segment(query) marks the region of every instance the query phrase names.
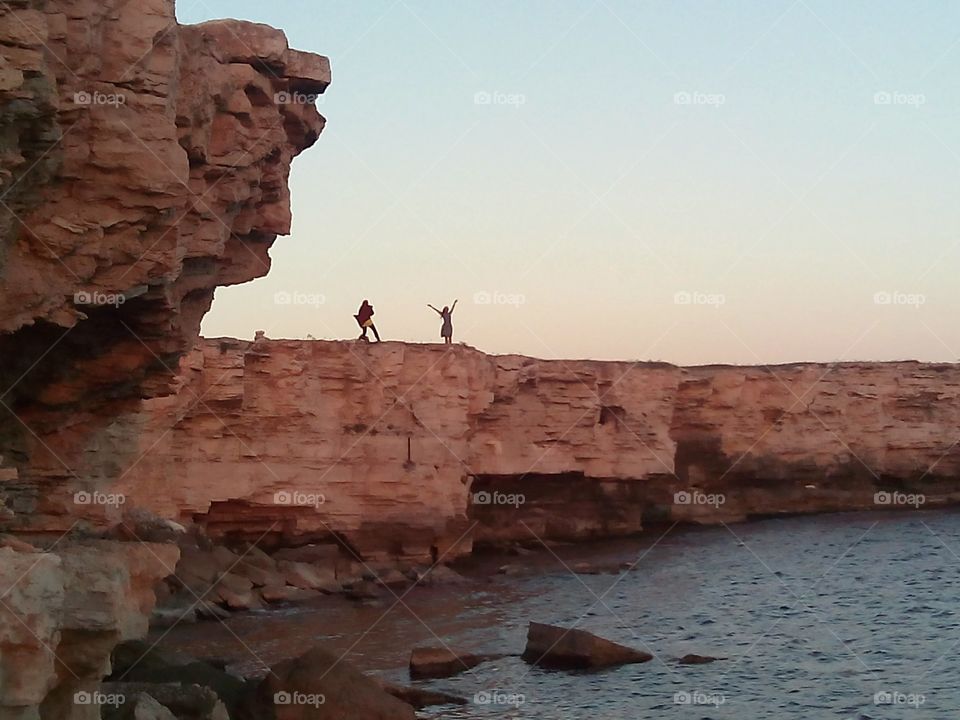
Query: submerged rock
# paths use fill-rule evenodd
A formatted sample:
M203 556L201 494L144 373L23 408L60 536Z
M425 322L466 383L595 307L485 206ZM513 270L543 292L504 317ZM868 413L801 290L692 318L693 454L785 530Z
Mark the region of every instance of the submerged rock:
M106 695L121 698L122 702L115 706L104 705L103 720L167 720L171 717L181 720L231 720L231 714L224 703L212 689L198 684L185 683L107 682L102 684L100 691ZM166 713L158 710L157 705L165 709Z
M178 720L170 710L147 693L141 693L126 702L117 706L105 705L102 710L102 720Z
M209 691L228 708L232 709L237 706L244 687L243 680L211 665L181 653L165 651L156 646L141 640L134 640L119 644L112 655L112 672L109 678L115 685L129 685L131 691L142 690L179 714L167 701L163 692L175 693L178 687L183 689L183 693L194 698L191 702L212 708L214 704L205 700L201 703L197 698L206 696L198 690L189 692L185 688L196 686ZM150 689L151 685L163 686L159 689ZM137 684L138 688L133 688L131 684Z
M420 679L448 677L468 670L484 662L505 657L501 654L484 654L458 653L444 647L419 647L412 650L409 661L409 669L410 677L414 679Z
M698 664L705 664L725 659L711 656L706 656L695 654L687 654L680 658L678 662L681 664L691 665Z
M386 692L418 709L440 705L464 705L468 703L468 699L440 691L414 687L397 685L378 679L378 683Z
M600 668L632 663L642 663L653 659L651 655L599 637L583 630L564 628L530 621L528 632L527 644L521 659L531 664L550 669L575 669Z

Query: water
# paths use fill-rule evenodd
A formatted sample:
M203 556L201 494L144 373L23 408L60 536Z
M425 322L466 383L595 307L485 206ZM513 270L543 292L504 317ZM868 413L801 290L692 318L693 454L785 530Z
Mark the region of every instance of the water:
M321 641L362 668L405 683L409 649L416 645L445 643L453 649L521 653L529 620L577 626L656 655L650 663L587 673L550 672L529 667L516 656L482 665L463 675L424 684L472 699L466 707L429 709L421 717L465 720L474 718L593 720L644 718L697 720L815 718L864 719L956 717L960 708L960 678L955 657L960 651L960 515L949 511L845 514L781 519L695 530L663 529L636 541L545 550L532 557L475 560L467 570L472 583L464 588L419 588L375 606L359 606L336 597L296 608L237 616L227 621L174 629L161 643L196 654L229 657L237 670L250 673ZM599 575L576 575L564 568L585 560L615 569L622 562L637 561L633 570ZM680 666L675 660L687 652L728 658L708 665ZM501 563L526 564L531 574L517 578L489 573Z

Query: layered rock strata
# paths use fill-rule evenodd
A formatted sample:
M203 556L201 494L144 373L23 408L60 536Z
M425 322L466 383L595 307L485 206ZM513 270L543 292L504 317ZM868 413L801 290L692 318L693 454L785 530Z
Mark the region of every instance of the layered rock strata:
M146 401L143 412L120 419L98 437L96 447L127 448L111 480L98 452L89 453L80 475L100 478L101 486L165 517L203 524L213 538L259 540L265 547L335 540L368 557L450 558L469 551L473 542L579 539L630 534L655 521L719 522L766 515L852 509L927 507L960 499L960 367L951 364L893 363L800 364L768 367L683 367L648 363L542 360L517 356L491 356L465 346L315 341L207 339L184 360L175 396Z
M329 63L324 57L289 49L283 33L263 25L225 20L184 27L176 22L173 0L14 0L0 4L0 464L6 505L41 530L46 516L70 511L48 503L53 489L71 480L78 453L88 446L89 432L144 398L168 392L181 355L193 345L216 286L245 282L268 272L270 244L290 227L288 175L292 158L315 142L325 123L312 101L329 84Z
M185 27L176 22L173 0L9 0L0 4L0 528L30 534L42 551L8 537L0 541L0 718L55 720L100 717L98 682L109 670L110 651L118 641L144 634L158 581L172 573L180 553L175 545L91 540L92 533L117 523L124 509L123 497L101 494L97 478L79 475L80 459L94 451L107 424L145 399L172 391L180 358L194 343L216 286L244 282L267 273L269 246L291 225L287 177L292 159L316 140L325 123L312 101L329 84L329 64L325 57L291 50L282 32L260 25L226 20ZM100 473L120 472L118 460L102 448Z

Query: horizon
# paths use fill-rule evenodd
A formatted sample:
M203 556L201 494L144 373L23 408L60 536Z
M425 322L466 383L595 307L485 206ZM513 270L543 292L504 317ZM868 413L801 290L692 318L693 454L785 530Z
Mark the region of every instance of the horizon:
M629 2L467 3L452 7L408 0L362 4L288 2L281 6L208 0L178 3L178 19L184 24L231 16L285 28L291 46L329 56L334 82L317 104L328 123L320 142L295 160L290 178L294 226L273 245L271 273L249 284L219 289L201 333L250 339L258 329L273 338L351 339L358 335L353 315L363 298L370 298L383 339L439 343L439 320L425 304L443 306L458 298L453 337L484 352L555 359L654 360L684 366L856 361L956 362L960 355L960 291L951 277L960 257L956 203L960 92L955 86L960 6L794 2L635 7Z

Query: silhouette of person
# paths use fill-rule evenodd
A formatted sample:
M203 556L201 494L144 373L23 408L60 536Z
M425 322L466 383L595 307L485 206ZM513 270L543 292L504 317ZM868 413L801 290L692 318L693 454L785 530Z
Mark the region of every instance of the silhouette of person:
M355 317L362 330L359 340L368 341L367 332L368 328L372 330L377 342L381 341L379 334L372 320L374 313L373 306L365 299L362 303Z
M442 324L440 334L444 341L444 344L451 344L453 332L452 321L452 314L458 301L456 299L451 307L445 306L440 310L428 303L428 307L438 313L442 319Z

